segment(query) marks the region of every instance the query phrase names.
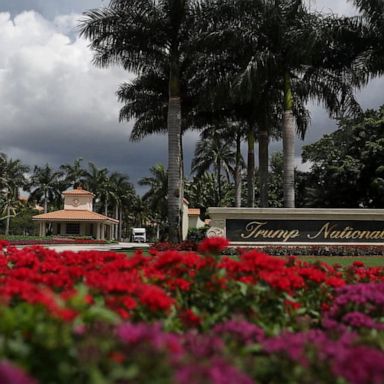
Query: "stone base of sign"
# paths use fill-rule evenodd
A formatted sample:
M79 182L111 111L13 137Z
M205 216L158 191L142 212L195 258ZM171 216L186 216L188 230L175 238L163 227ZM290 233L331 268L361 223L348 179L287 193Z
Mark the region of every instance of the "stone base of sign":
M249 208L209 208L208 213L211 219L211 227L207 233L207 237L226 237L234 246L267 245L307 245L311 244L334 245L344 245L348 244L359 245L384 245L384 209L323 209Z

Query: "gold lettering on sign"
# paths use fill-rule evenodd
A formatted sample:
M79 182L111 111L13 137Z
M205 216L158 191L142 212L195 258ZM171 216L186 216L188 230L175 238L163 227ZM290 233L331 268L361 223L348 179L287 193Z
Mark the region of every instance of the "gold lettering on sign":
M322 226L320 230L314 235L308 234L307 238L312 240L318 238L322 236L325 239L347 239L345 240L352 239L354 240L359 239L378 239L376 240L384 239L384 231L355 230L353 227L348 226L340 230L335 230L337 226L336 224L333 225L329 222Z
M244 239L248 239L252 238L255 239L259 238L264 239L274 239L279 240L283 239L283 242L286 242L292 239L299 237L300 233L298 229L291 230L277 229L279 230L267 229L262 229L268 222L262 222L254 221L247 224L245 228L246 234L242 233L241 236Z

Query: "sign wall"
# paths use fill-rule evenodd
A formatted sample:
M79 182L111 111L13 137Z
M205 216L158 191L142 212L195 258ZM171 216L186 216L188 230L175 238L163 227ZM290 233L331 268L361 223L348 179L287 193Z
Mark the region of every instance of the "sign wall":
M384 221L334 220L291 220L269 219L226 219L226 237L233 242L255 242L266 243L271 242L294 243L302 242L307 243L384 243Z

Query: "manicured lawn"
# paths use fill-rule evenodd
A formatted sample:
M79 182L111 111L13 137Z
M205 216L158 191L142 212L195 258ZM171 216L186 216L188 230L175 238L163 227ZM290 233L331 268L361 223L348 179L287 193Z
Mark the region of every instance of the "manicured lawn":
M358 256L354 257L348 256L297 256L297 258L304 261L313 262L320 261L325 262L331 265L335 264L335 263L339 264L343 266L347 266L351 265L355 261L362 261L367 266L372 267L377 266L384 267L384 256ZM125 251L123 252L131 256L138 248ZM148 255L147 248L143 248L143 255ZM275 257L280 257L279 255Z
M362 261L367 266L372 266L370 267L379 266L381 267L384 266L384 256L358 256L354 257L346 256L342 257L338 256L301 256L297 258L305 261L312 262L321 261L331 265L336 263L345 266L351 265L355 261Z

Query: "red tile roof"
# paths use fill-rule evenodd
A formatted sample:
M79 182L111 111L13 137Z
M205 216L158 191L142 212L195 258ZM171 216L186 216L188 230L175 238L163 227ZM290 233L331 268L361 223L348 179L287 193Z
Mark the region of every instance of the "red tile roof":
M196 208L189 208L188 211L188 215L200 215L200 209Z
M118 220L102 215L92 211L82 210L61 210L47 213L33 216L33 220L42 221L92 221L103 222L118 223Z
M90 195L94 196L94 194L88 191L78 188L79 189L75 189L63 192L63 195L77 195L75 196L84 195Z

